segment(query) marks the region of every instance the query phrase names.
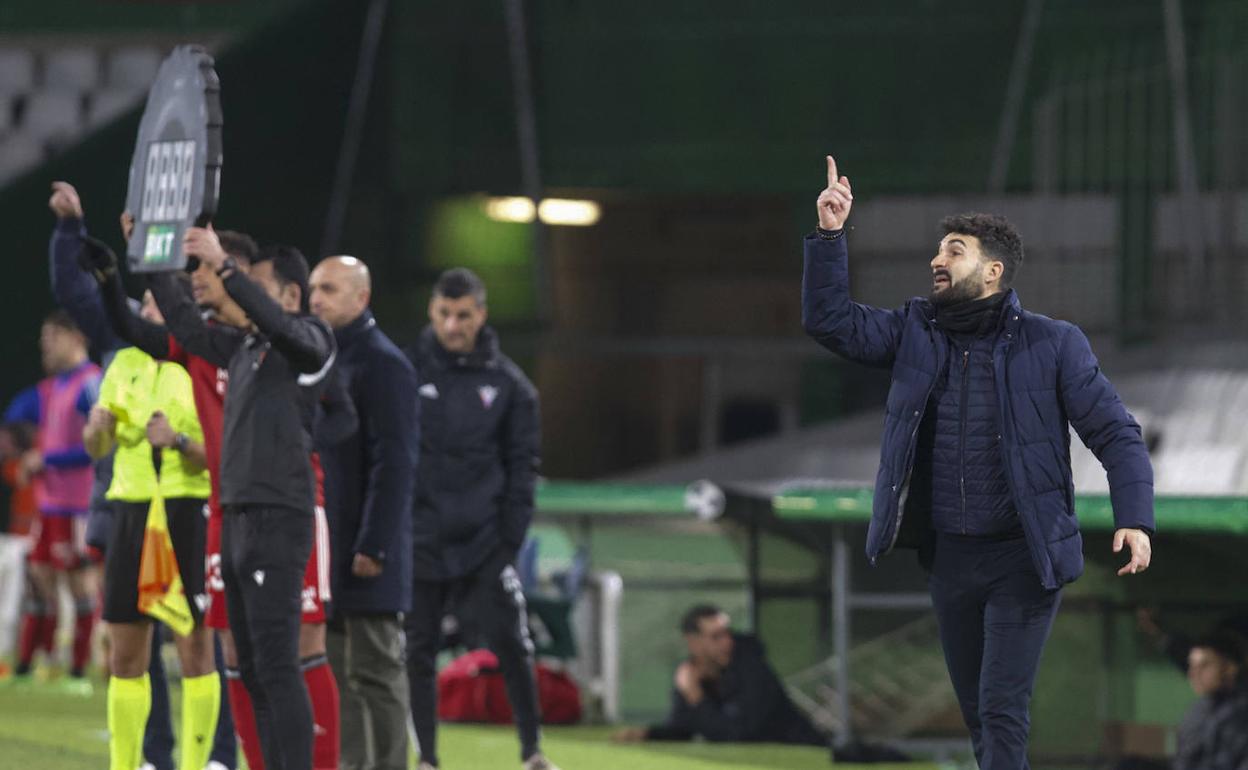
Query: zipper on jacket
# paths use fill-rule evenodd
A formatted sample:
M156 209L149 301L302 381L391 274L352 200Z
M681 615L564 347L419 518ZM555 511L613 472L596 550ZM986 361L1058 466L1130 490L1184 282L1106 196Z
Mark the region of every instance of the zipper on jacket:
M894 548L900 532L900 528L904 514L903 502L907 493L913 469L915 445L918 432L922 423L922 413L915 414L916 422L911 434L907 455L907 462L908 468L904 479L900 487L896 490L895 499L897 507L894 530L888 545L881 553L886 554L891 552ZM935 380L928 389L924 401L924 411L934 389ZM877 555L870 558L870 563L874 566Z
M966 521L967 517L965 478L965 472L966 464L965 460L967 421L967 408L969 377L969 349L963 350L960 411L959 459L961 512L961 534L966 535L967 531Z
M888 545L881 553L886 554L892 551L899 536L904 513L904 502L907 495L913 469L913 458L909 460L910 468L901 484L897 489L895 499L897 508L894 529ZM911 448L912 450L918 431L918 426L921 422L921 417L911 435ZM876 556L869 561L874 565Z
M922 421L922 411L925 411L935 387L934 377L922 401L923 409L915 415L916 422L912 431L906 455L907 470L905 478L900 487L894 489L894 499L897 506L895 517L894 530L887 546L878 553L869 557L870 564L874 566L879 555L890 553L894 548L900 532L900 528L904 514L904 509L901 503L903 498L908 491L908 487L913 469L915 447L917 435ZM937 368L943 371L945 361ZM937 352L938 361L941 353Z
M1012 458L1005 450L1004 433L1011 432L1012 442L1015 436L1010 429L1013 414L1005 384L1005 354L1004 349L999 359L994 348L993 358L994 386L997 392L1000 421L1001 438L998 443L1003 459L1003 467L1012 500L1017 508L1017 512L1024 531L1025 537L1041 587L1049 590L1042 576L1042 565L1044 560L1040 558L1037 543L1041 542L1040 535L1032 532L1031 521L1022 511L1022 506L1018 504L1017 483L1013 475L1011 464ZM999 346L1008 349L1008 342ZM1012 338L1007 334L1007 341Z

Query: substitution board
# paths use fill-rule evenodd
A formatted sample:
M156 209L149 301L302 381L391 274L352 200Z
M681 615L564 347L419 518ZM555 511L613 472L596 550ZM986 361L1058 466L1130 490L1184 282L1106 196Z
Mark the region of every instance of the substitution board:
M135 225L126 247L130 271L147 272L182 269L187 261L180 246L187 227L208 225L217 210L222 162L222 117L219 82L212 57L199 46L179 46L163 61L150 90L138 132L130 170L126 209L135 217Z

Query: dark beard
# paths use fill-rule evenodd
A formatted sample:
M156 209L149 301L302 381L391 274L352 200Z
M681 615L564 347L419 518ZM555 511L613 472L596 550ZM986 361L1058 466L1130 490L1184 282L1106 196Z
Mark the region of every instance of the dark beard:
M956 283L952 283L940 292L934 291L929 294L929 299L935 306L940 307L978 298L983 292L985 287L982 281L973 276L968 277Z

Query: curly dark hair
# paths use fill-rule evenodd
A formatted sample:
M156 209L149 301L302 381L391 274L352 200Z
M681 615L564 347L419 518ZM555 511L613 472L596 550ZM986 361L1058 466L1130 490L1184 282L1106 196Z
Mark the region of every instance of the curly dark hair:
M1001 261L1004 267L1001 282L1002 287L1010 286L1018 269L1022 264L1024 256L1022 240L1014 226L1004 217L999 215L970 212L945 217L941 222L942 235L953 233L973 236L979 240L983 254L993 260Z

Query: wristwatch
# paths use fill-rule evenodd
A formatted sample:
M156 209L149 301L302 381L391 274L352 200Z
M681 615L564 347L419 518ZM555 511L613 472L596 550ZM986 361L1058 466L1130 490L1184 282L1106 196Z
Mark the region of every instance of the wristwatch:
M181 454L185 454L190 440L189 435L180 432L175 434L173 441L173 448Z

